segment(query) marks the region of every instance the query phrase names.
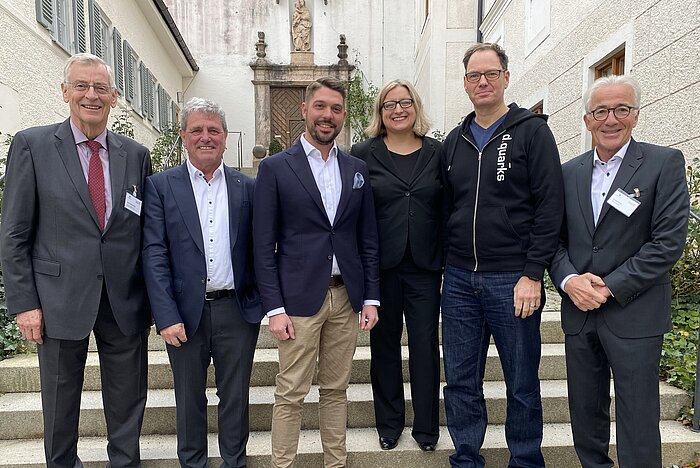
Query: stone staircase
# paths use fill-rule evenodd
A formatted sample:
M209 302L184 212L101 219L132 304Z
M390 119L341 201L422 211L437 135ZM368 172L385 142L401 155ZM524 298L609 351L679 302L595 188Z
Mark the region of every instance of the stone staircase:
M441 398L441 436L435 453L422 453L410 435L410 428L406 430L395 450L383 451L379 450L374 423L371 388L369 384L369 333L360 332L349 391L348 438L349 467L433 468L449 466L447 458L453 449L446 425ZM24 355L0 362L0 468L44 466L38 363L36 355ZM557 298L550 297L542 319L542 359L540 369L545 427L543 450L548 467L580 467L573 449L568 413L563 340L559 319ZM175 432L175 409L171 372L161 338L152 333L149 340L149 392L141 440L143 467L177 467ZM269 467L271 413L274 399L274 378L277 371L277 350L264 322L261 329L251 382L250 411L251 434L248 449L249 468ZM102 409L97 355L92 347L88 359L81 411L79 453L86 467L103 467L106 462L105 424ZM505 390L495 345L489 351L484 388L490 422L482 451L489 467L507 467L508 452L504 436L505 410ZM700 436L674 421L680 406L690 403L690 398L682 391L660 383L664 467L690 460L700 451ZM305 404L297 467L322 467L322 451L318 429L318 391L313 387ZM208 390L210 428L209 451L214 466L219 464L216 436L216 397L214 387ZM411 421L410 389L406 383L407 419ZM407 350L404 346L404 373L408 374ZM209 386L213 387L213 369L210 369Z

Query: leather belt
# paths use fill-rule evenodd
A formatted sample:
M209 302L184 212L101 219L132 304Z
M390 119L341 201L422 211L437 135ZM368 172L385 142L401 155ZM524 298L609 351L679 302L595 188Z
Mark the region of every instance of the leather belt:
M342 275L335 275L330 277L329 287L333 288L335 287L339 287L344 285L344 281Z
M228 297L235 297L235 290L231 289L232 290L223 290L209 291L205 293L205 301L212 301Z

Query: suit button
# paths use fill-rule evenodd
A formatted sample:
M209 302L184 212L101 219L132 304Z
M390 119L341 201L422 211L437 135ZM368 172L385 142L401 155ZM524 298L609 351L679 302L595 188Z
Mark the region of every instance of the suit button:
M410 192L405 192L405 196L408 197L410 196Z
M332 259L332 255L328 255L327 258L327 260L331 261Z
M103 244L107 243L106 242L106 241L103 237L101 240L102 245Z
M409 211L409 216L412 217L414 216L414 212L412 210L410 213Z
M599 251L599 247L595 246L594 248L593 246L593 252L597 253Z
M331 235L335 235L335 231L333 230L331 230Z
M202 284L206 283L205 282L205 278L202 278L201 281Z

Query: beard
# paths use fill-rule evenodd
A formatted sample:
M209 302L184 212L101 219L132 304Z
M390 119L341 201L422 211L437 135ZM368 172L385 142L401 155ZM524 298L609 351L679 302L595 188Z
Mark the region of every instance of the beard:
M329 145L333 143L335 139L342 129L342 126L340 127L331 122L323 120L319 120L314 122L307 122L307 129L308 133L315 142L320 145ZM316 125L320 124L327 124L333 126L333 130L332 134L327 136L323 134L319 134L316 130Z

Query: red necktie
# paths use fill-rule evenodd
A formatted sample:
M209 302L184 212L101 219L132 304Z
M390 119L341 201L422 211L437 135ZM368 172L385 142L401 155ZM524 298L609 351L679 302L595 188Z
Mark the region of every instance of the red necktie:
M100 228L104 230L105 223L106 207L105 190L103 169L99 153L101 147L100 143L94 140L90 140L86 142L91 152L91 156L89 161L88 178L88 188L91 199L96 212Z

